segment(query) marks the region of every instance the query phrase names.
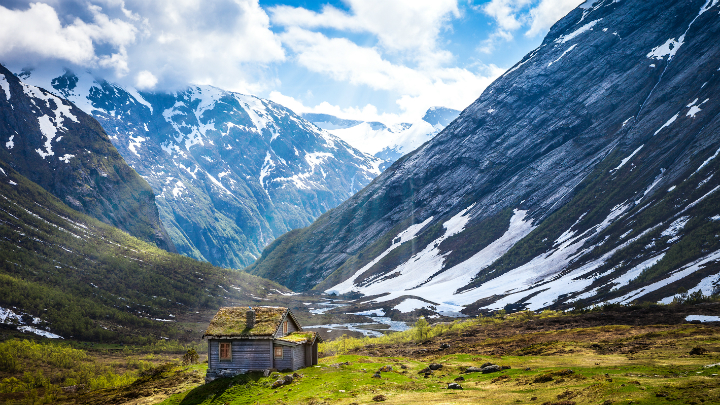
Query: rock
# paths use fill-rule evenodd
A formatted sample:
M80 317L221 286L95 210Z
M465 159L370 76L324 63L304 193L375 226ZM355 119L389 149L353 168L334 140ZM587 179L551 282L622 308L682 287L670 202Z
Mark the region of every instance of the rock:
M465 373L480 372L482 372L482 368L471 366L466 368Z
M386 401L388 399L383 395L377 395L373 397L373 401L378 402Z
M704 348L700 347L695 347L688 353L691 355L703 355L709 352L708 351L708 350Z
M446 343L444 343L440 345L440 348L441 350L450 348L450 345Z
M428 367L426 367L422 369L417 373L419 374L430 373L431 371L432 370Z
M482 368L487 367L493 365L493 363L487 362L485 363L484 363L479 367Z
M404 370L408 368L406 365L401 365L400 368Z
M302 376L296 372L292 374L293 378L299 378Z
M284 379L278 379L272 384L272 388L275 389L280 387L284 385L285 384Z
M668 393L667 392L663 392L661 391L656 393L656 397L668 397Z
M506 370L511 369L511 366L504 365L502 366L501 367L502 370Z
M464 377L462 376L460 376L454 379L455 382L460 382L465 381Z
M430 369L431 370L438 370L442 368L444 366L442 365L437 363L433 363L428 366Z
M377 371L382 372L391 372L392 370L392 366L388 365L386 365L382 367Z
M381 376L380 372L375 372L372 376L371 378L375 378L380 379L381 377Z
M502 369L500 366L496 365L488 365L490 366L483 367L481 368L481 372L484 374L492 373L501 371Z
M461 385L457 383L448 383L447 389L457 389L461 390L463 389Z
M263 371L263 375L264 377L268 377L270 373L270 371L271 370L267 369Z
M286 384L290 384L292 383L294 379L292 375L285 375L283 378L284 383Z

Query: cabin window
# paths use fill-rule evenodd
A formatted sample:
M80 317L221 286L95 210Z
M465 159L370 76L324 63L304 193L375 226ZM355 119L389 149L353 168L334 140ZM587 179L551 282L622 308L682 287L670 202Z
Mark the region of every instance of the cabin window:
M274 350L274 357L277 359L282 359L283 357L283 348L281 347L275 347Z
M288 323L286 320L283 324L283 335L287 335L288 333Z
M220 343L219 346L219 359L222 360L232 360L231 355L231 343L227 342L225 343Z

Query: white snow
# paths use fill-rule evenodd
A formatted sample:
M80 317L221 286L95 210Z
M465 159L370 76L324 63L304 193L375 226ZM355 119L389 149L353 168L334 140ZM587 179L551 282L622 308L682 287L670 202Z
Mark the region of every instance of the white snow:
M668 236L672 237L678 234L679 231L682 230L689 220L691 218L688 216L683 216L674 221L668 228L661 233L662 237Z
M720 215L716 215L710 218L710 219L714 221L719 221L720 219Z
M659 60L663 60L664 56L668 56L668 60L671 60L682 45L686 36L684 34L677 40L674 38L670 38L663 44L652 49L651 52L646 55L647 58L653 58Z
M621 297L607 301L610 303L628 303L644 295L648 294L674 282L684 278L689 275L701 269L705 265L720 259L720 249L687 265L683 266L671 273L664 279L631 292Z
M671 192L675 189L676 189L676 186L673 186L671 187L666 191Z
M413 310L423 308L432 305L427 302L412 298L403 300L400 304L393 307L403 313L413 312Z
M15 135L11 135L9 139L6 143L5 145L7 149L12 149L14 146L14 142L13 140Z
M177 198L182 195L183 192L186 188L183 182L179 180L178 180L175 185L175 186L172 191L173 198Z
M597 3L598 0L586 0L586 1L579 5L578 7L582 8L586 10L593 8L594 4Z
M687 116L694 118L696 114L702 111L699 107L700 107L704 104L709 101L709 98L705 100L701 103L698 105L695 104L700 100L696 98L693 102L687 105L687 108L689 108L689 110L686 115Z
M264 181L265 179L275 167L275 165L272 159L269 151L267 150L266 155L261 171L259 178L260 183L262 188L265 189L265 185Z
M38 120L41 132L45 138L45 144L44 142L45 151L39 148L35 151L44 159L48 156L54 155L54 152L52 150L52 140L56 137L57 130L51 119L48 115L43 115L38 118Z
M7 100L10 100L11 96L10 88L9 83L6 78L3 74L0 74L0 88L2 88L5 94Z
M665 253L662 253L645 261L627 271L619 277L611 281L619 286L617 287L623 286L627 284L639 276L643 271L652 267L660 261L665 255Z
M703 162L693 174L697 173L705 167L706 165L720 154L720 147L715 153Z
M151 104L146 100L142 97L136 89L132 87L127 87L126 90L135 100L136 101L142 105L146 106L149 109L151 114L153 113L153 108ZM147 130L147 126L145 126L146 132Z
M336 136L349 144L353 147L367 154L374 155L386 149L395 150L401 154L405 154L415 149L427 141L433 138L443 127L437 128L425 121L419 120L410 126L399 124L376 130L367 122L361 123L352 127L330 130L328 132Z
M565 43L588 31L592 30L597 23L603 19L601 17L600 19L592 21L586 24L580 28L567 35L561 36L554 41L557 43Z
M653 134L656 135L663 129L670 126L671 125L675 122L679 115L679 112L672 117L661 127Z
M685 320L689 322L691 321L698 320L702 322L720 322L720 317L718 316L693 315L689 315L687 316L686 316Z
M23 332L28 332L44 337L54 339L62 339L62 337L61 336L35 327L29 326L22 326L17 329Z
M637 200L635 202L636 205L640 204L640 203L648 194L663 178L664 169L661 169L661 174L660 174L654 179L653 183L650 184L643 193L643 195Z
M148 139L143 137L138 136L138 137L129 136L130 141L128 144L128 149L132 152L139 157L141 157L136 148L140 146L141 146L142 142L146 141Z
M350 313L356 315L373 316L378 316L382 317L386 314L384 310L380 308L381 309L376 309L352 313ZM305 303L305 305L309 305L309 303Z
M555 60L551 62L549 62L547 66L549 67L554 63L555 63L562 59L565 55L573 50L577 45L578 44L573 44L571 47L566 50Z
M611 173L616 171L623 167L628 161L644 147L644 144L643 144L630 154L628 157L624 158L618 166L610 171Z
M11 180L8 181L9 184L14 186L18 184L17 183Z
M76 156L72 154L65 154L65 155L59 158L59 160L65 163L69 163L69 160L74 157Z
M687 206L679 213L676 215L679 215L692 208L701 202L710 195L717 191L719 188L720 190L720 185L718 185L707 193L693 202Z

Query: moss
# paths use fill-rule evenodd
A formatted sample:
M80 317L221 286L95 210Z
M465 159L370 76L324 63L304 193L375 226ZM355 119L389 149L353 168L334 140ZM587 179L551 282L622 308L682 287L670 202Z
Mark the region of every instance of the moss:
M217 336L256 336L271 335L275 332L288 309L283 307L253 307L255 314L255 322L253 328L248 328L246 322L248 307L224 307L219 310L210 323L204 335Z
M283 340L295 343L299 343L310 342L314 341L317 336L318 336L316 332L294 332L290 334L281 338Z

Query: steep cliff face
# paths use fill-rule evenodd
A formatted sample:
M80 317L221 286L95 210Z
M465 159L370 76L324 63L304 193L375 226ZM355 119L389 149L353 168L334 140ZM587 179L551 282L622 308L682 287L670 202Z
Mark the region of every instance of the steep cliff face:
M0 153L1 160L75 209L116 227L166 250L174 251L174 247L160 221L154 195L148 183L126 164L98 122L70 102L43 89L22 82L4 67L0 66Z
M720 253L720 178L713 176L720 165L720 101L717 97L720 86L719 0L665 1L589 0L557 23L538 47L496 81L446 129L425 145L398 160L369 186L307 228L291 232L272 243L250 270L299 290L314 289L380 295L379 302L413 296L452 312L468 305L478 308L572 306L603 302L671 299L680 286L709 294L717 282Z
M124 159L149 182L155 192L160 215L177 250L182 254L227 268L241 268L253 263L264 247L278 236L292 229L306 226L327 210L336 206L366 185L379 174L382 160L361 152L278 104L258 97L226 91L210 86L191 86L176 92L142 92L116 85L83 72L39 71L31 72L27 80L40 83L47 82L98 120Z

